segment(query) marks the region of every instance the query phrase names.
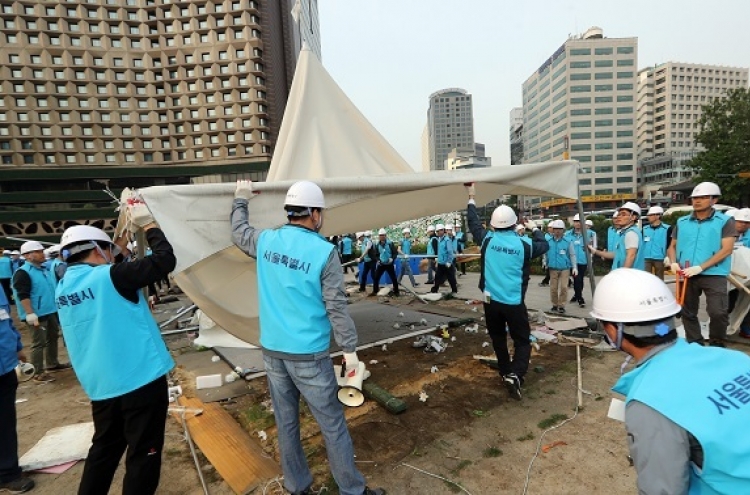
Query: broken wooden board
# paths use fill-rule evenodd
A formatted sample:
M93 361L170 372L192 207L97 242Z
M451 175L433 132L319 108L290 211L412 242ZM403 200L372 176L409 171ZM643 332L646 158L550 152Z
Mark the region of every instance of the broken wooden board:
M240 494L248 493L269 480L281 475L281 467L264 452L260 445L251 439L247 432L241 428L234 418L219 405L214 403L205 404L200 399L180 397L178 401L180 405L188 408L203 409L203 414L186 416L186 423L193 441L235 493Z

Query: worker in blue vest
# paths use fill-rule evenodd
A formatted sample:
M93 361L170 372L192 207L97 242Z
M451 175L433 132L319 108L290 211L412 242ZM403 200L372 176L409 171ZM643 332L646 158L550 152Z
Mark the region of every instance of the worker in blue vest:
M345 265L343 269L343 273L347 273L350 268L353 273L355 268L346 264L352 261L353 257L353 242L350 234L343 235L339 243L339 248L343 265Z
M355 376L361 369L356 351L357 332L348 311L341 264L333 246L318 233L324 222L325 199L321 188L311 181L296 181L287 191L284 208L289 222L281 228L261 230L248 225L248 210L254 195L252 181L238 181L231 213L232 238L235 245L257 262L260 341L277 426L284 487L293 494L310 494L313 480L300 437L300 395L304 398L319 426L325 440L329 463L334 478L342 495L384 495L383 489L367 489L364 478L355 465L353 446L341 405L337 399L338 386L330 354L331 333L344 354L344 371L347 376Z
M618 208L613 219L614 226L617 230L614 236L614 250L601 251L593 246L589 246L592 254L596 254L605 259L613 260L612 269L624 267L645 270L645 263L642 232L638 227L638 223L641 213L641 207L632 202L627 202Z
M750 208L743 208L735 211L732 215L735 220L735 225L737 237L735 241L734 250L741 248L750 248L750 233L748 230L750 227ZM750 339L750 312L748 312L741 323L738 335L743 338ZM728 294L729 305L728 306L728 314L731 314L735 307L736 301L739 296L739 290L733 286Z
M31 361L35 368L35 375L33 379L37 382L49 382L55 380L45 371L56 371L70 369L70 363L60 363L58 359L58 343L60 331L60 327L55 300L55 287L57 283L53 274L43 266L45 259L43 245L36 241L27 241L22 245L20 250L26 261L14 274L12 283L14 296L17 302L17 308L19 319L25 321L32 337L31 354ZM45 356L47 365L45 369Z
M569 302L577 302L581 308L585 307L585 301L583 297L583 293L584 279L588 268L586 252L586 246L595 246L595 235L593 230L587 229L586 234L586 240L584 240L579 213L573 217L573 228L567 231L566 235L573 244L576 255L577 272L573 277L573 283L574 295Z
M457 253L461 254L466 248L466 238L464 233L461 229L461 225L457 222L455 225L455 233L456 247ZM458 263L460 271L459 276L466 275L466 261Z
M544 276L543 280L539 283L539 287L549 287L550 277L550 271L547 265L547 257L543 256L541 261L542 267L544 271ZM546 232L544 234L545 240L548 242L553 237L552 220L545 225Z
M434 280L434 284L430 292L437 293L441 285L447 280L454 295L458 292L458 288L456 280L454 264L455 260L455 253L453 240L447 233L444 224L439 224L435 227L437 239L437 249L436 270Z
M11 281L13 274L13 263L11 257L11 251L0 248L0 283L8 301L12 301L12 296Z
M412 269L411 270L410 258L412 247L411 230L407 227L402 229L402 238L398 248L398 253L401 258L400 272L397 283L402 284L402 279L405 274L409 276L412 287L417 287L420 285L416 281Z
M428 236L426 248L426 253L428 261L427 284L429 285L434 284L434 278L436 267L436 258L438 251L438 237L435 231L436 230L434 225L429 225L427 228L427 234Z
M65 264L60 255L60 245L56 244L45 249L45 254L48 258L45 264L46 268L50 271L56 282L60 280L65 271Z
M373 277L373 291L370 296L376 296L379 290L380 279L386 272L391 280L393 288L393 292L396 297L400 296L399 286L395 271L395 263L397 259L398 251L393 242L387 238L387 231L382 227L378 232L378 240L375 245L378 254L376 271Z
M645 263L645 272L653 273L663 281L665 265L669 265L669 259L667 256L667 250L671 237L671 226L662 222L663 208L659 205L650 207L647 213L648 225L643 226L643 244Z
M524 299L524 286L529 277L531 259L543 255L549 248L543 234L532 220L526 223L527 228L532 231L533 239L518 236L515 231L517 215L508 205L500 205L493 212L490 219L491 232L483 228L477 212L474 198L475 190L473 184L466 187L469 197L467 208L467 218L469 229L481 250L480 266L481 270L479 287L484 296L484 309L488 330L498 362L501 378L510 396L517 400L522 400L522 387L529 363L531 350L529 321ZM509 356L507 340L509 334L514 344L513 360Z
M687 286L684 297L682 315L687 341L692 342L703 342L698 313L701 293L706 295L706 311L710 317L709 330L709 344L724 347L728 322L728 306L726 282L726 276L730 274L731 266L731 257L735 240L735 220L713 208L721 193L719 186L711 182L703 182L695 186L691 194L692 213L679 219L673 228L671 244L668 250L668 256L672 262L671 268L674 273L682 273L687 279Z
M660 279L645 271L622 268L613 271L601 280L594 295L592 316L599 320L612 345L636 359L636 367L618 380L612 390L626 397L623 419L626 427L630 453L637 473L638 492L644 494L750 494L750 441L747 437L747 421L750 416L750 358L743 352L691 345L677 336L675 315L681 311L670 290Z
M578 270L575 247L571 239L564 235L565 224L561 219L551 221L552 231L552 236L548 241L549 249L545 255L546 263L550 270L550 294L552 305L550 312L565 313L565 306L567 302L568 286L567 288L569 275L577 276Z
M374 244L372 238L372 232L369 230L362 232L363 236L361 242L361 254L358 261L363 263L362 269L360 271L360 285L359 292L365 292L366 288L368 275L370 275L374 278L375 272L377 268L377 257L374 252Z
M127 450L123 488L123 494L154 494L159 484L168 402L167 374L174 366L174 362L162 338L159 328L152 315L142 288L163 278L175 268L176 260L171 246L144 203L129 205L129 231L133 233L143 231L152 253L140 260L116 262L119 254L125 250L127 239L124 235L113 241L100 229L87 225L70 226L61 237L61 252L68 266L56 289L56 304L72 364L83 389L90 399L95 432L83 471L78 494L107 494L123 453Z
M25 260L21 255L20 251L18 250L15 250L11 251L11 258L13 266L13 271L15 274L15 271L25 264Z
M7 491L11 493L24 493L32 489L35 484L33 480L24 476L19 465L16 408L15 404L18 381L16 370L20 362L26 361L20 334L13 324L13 320L10 314L10 306L4 291L0 291L0 493Z

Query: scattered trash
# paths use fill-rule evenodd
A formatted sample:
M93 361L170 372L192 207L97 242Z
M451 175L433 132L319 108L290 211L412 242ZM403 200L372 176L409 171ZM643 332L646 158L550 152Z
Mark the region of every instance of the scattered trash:
M387 352L388 349L387 344L383 344L381 348L381 349L383 352Z
M420 391L419 396L419 401L424 402L429 398L428 394L424 391Z
M475 308L472 308L472 312L478 312L478 308L477 307L473 307Z
M393 326L394 329L399 329L400 327L401 326L397 323L396 322Z
M218 362L220 361L220 357L218 356L213 356L211 359L212 362Z
M454 336L452 336L450 340L453 342L457 341L456 340L456 337Z
M261 430L257 432L257 434L261 441L265 442L267 439L267 435L265 431L263 430Z
M398 316L400 317L404 317L404 313L403 312L399 312Z
M442 338L446 339L450 337L450 333L447 326L443 326L445 327L441 327L441 334Z
M28 401L28 399L26 398L19 398L15 400L15 404L18 404L23 403Z
M414 343L413 341L412 347L417 348L421 348L425 347L429 344L431 340L431 336L427 335L421 335Z
M225 376L225 382L227 383L231 383L235 381L239 376L234 372L231 372Z
M180 385L175 385L177 386L169 387L168 390L168 394L169 402L171 403L175 402L178 397L182 396L182 389Z
M478 333L479 324L475 324L473 325L469 325L465 327L465 331L468 333Z
M214 388L222 386L222 378L221 374L213 374L211 375L205 375L196 377L196 389Z
M424 318L423 317L420 321L420 324L425 325L427 325L427 320Z
M482 347L485 348L483 347L487 347L491 344L488 342L483 342Z
M531 344L536 351L539 352L541 348L540 349L540 345L536 342L532 342L532 344Z
M480 321L484 321L485 319L485 317L480 317Z
M372 365L378 364L378 361L376 360L371 360L370 359L369 364Z
M413 324L411 325L410 326L410 330L414 330L415 326Z
M437 366L433 365L431 368L430 372L433 373L437 373L439 370Z
M550 333L535 329L531 331L531 336L539 341L546 342L550 342L554 343L557 342L557 337Z
M562 441L555 441L555 442L545 445L540 450L544 453L548 453L552 448L560 446L566 446L567 444L566 442Z

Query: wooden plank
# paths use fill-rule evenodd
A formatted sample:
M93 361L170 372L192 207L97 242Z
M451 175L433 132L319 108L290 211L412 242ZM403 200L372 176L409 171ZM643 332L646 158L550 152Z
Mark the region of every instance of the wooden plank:
M194 442L235 493L241 495L253 490L263 483L280 475L281 467L263 451L260 447L220 405L213 403L205 404L200 399L179 397L180 406L204 410L201 415L186 414L186 421L190 434Z

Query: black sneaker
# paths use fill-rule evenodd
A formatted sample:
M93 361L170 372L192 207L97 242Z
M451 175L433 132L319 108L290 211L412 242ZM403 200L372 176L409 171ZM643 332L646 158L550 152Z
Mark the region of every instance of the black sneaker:
M552 308L547 312L556 313L558 312L558 307L556 306L552 306Z
M537 285L540 287L547 287L550 285L547 283L542 282Z
M27 492L34 488L35 483L32 479L28 478L22 476L13 481L4 483L0 483L0 492L4 492L6 491L12 494L18 494Z
M383 489L381 488L377 488L373 489L366 487L364 493L363 491L363 495L386 495L387 492Z
M585 301L583 299L579 299L578 302L580 308L584 308L585 306Z
M575 296L568 302L577 302L577 298Z
M563 306L559 306L557 309L557 312L560 314L565 314L565 308Z
M514 372L503 376L503 382L511 398L513 398L520 401L522 398L521 386L521 382L518 376Z

